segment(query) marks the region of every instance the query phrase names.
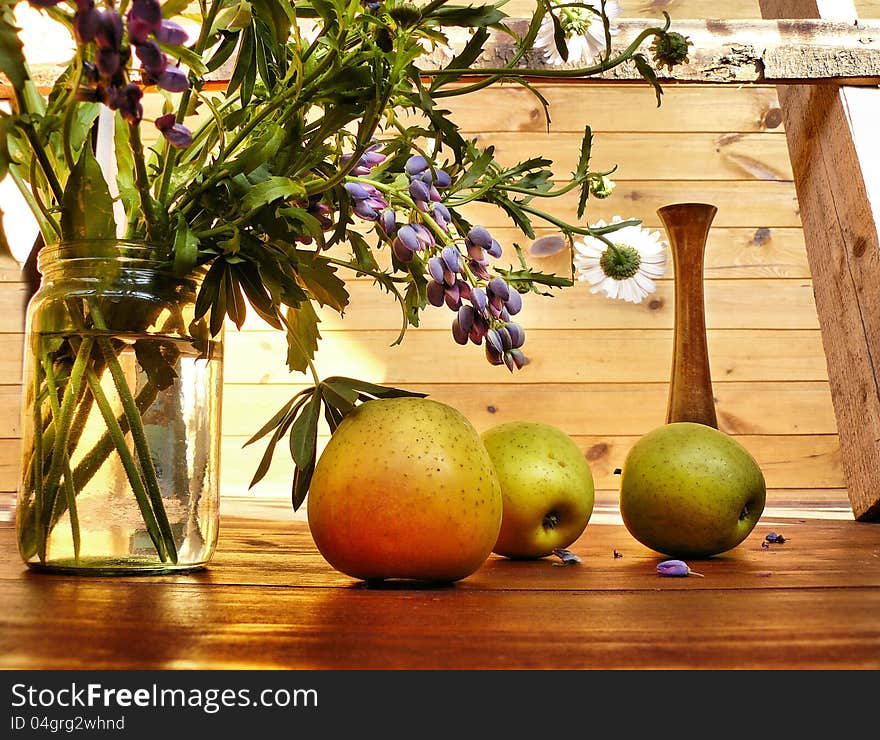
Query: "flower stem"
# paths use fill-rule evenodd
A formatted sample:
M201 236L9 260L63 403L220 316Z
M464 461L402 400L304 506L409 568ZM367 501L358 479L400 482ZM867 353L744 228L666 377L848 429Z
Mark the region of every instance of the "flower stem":
M74 403L79 394L83 378L94 343L93 337L85 337L81 343L77 353L56 419L54 441L51 462L45 483L43 507L41 511L42 527L48 532L51 522L52 512L54 511L63 464L66 456L69 433L69 425ZM41 560L45 560L46 541L42 541Z
M140 203L143 213L148 241L153 241L157 239L156 228L157 224L150 188L149 180L143 156L143 147L138 124L129 123L129 140L135 168L135 181L139 196Z
M73 487L70 463L69 452L66 448L63 453L64 457L63 464L64 488L69 515L71 532L73 543L75 560L79 561L80 543L80 533L78 516L76 504L76 492ZM57 419L61 416L58 400L58 390L51 359L45 347L41 345L41 359L48 389L48 398L53 417ZM54 515L50 520L49 528L54 524ZM42 336L38 341L42 344Z
M104 420L127 476L136 499L149 534L155 546L160 559L164 562L168 559L163 538L150 505L150 501L132 455L127 446L124 436L96 375L90 368L86 374L88 384Z
M164 506L155 468L150 452L148 442L141 417L117 356L107 337L100 337L97 343L109 370L127 418L147 490L153 506L168 556L173 563L177 562L176 546ZM95 302L91 301L88 306L96 329L106 331L107 325L100 310Z
M166 142L164 151L159 184L157 191L157 199L159 203L164 204L167 197L173 171L178 155L177 150ZM199 36L193 50L198 56L204 52L214 22L221 5L221 0L213 0L202 22ZM192 95L192 88L188 88L182 93L175 119L179 124L184 120Z

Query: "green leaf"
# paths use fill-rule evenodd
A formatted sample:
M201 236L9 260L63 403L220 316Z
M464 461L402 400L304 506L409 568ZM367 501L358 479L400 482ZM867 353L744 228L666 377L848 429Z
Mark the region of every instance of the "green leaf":
M340 376L333 376L324 381L325 385L332 385L337 388L342 387L347 387L372 397L382 399L386 398L407 397L424 397L428 394L387 386L379 385L356 379Z
M592 144L592 132L590 127L586 125L584 136L581 145L580 155L575 177L578 178L583 178L580 191L577 209L577 218L582 218L586 208L586 204L590 193L590 187L588 178Z
M182 213L178 211L173 248L173 267L175 275L182 276L187 275L195 265L198 257L199 240L192 231Z
M162 16L166 19L170 19L180 14L191 4L191 0L166 0L162 6Z
M292 488L292 508L297 511L305 499L309 489L312 477L314 473L315 465L313 464L305 468L301 468L297 467L294 472Z
M551 11L549 14L552 20L553 26L553 32L554 44L560 56L564 62L568 60L569 54L568 48L566 42L566 35L559 18L557 14Z
M279 410L263 427L244 443L243 448L264 437L267 433L281 424L291 411L299 398L310 392L311 389L305 389L300 391L282 406Z
M311 302L305 301L295 308L289 308L287 313L288 335L288 348L287 365L292 372L305 372L308 368L308 361L313 359L321 337L318 328L319 319Z
M479 6L442 6L434 10L429 17L439 20L441 26L454 26L471 27L490 26L498 23L509 16L502 12L492 5L481 5Z
M20 29L15 26L11 4L4 4L0 16L0 68L17 90L22 90L29 78L23 55L23 46L18 34Z
M9 150L9 139L20 117L3 113L0 117L0 179L6 176L9 166L14 162Z
M242 204L242 209L245 213L249 213L263 206L280 199L306 198L306 191L301 182L286 177L274 176L264 181L252 186L244 197Z
M271 297L265 289L258 267L250 262L245 261L234 266L236 276L247 297L248 301L260 317L274 328L279 330L283 328L276 311L276 307Z
M653 68L642 53L634 54L632 58L639 72L644 79L651 84L655 91L657 103L657 107L661 107L661 98L663 91Z
M299 468L305 468L314 463L314 459L316 454L318 427L322 402L322 397L316 388L291 427L290 436L290 449L293 460Z
M197 320L205 316L217 300L220 290L220 286L223 275L225 271L225 267L221 260L216 260L211 266L202 282L196 301L194 317Z
M489 36L489 31L484 27L479 27L474 33L461 52L450 61L447 67L453 69L468 69L481 54L485 42ZM439 74L435 76L430 86L430 90L434 91L443 85L458 79L463 75L459 72L455 73Z
M238 281L231 265L227 264L227 268L224 280L226 292L226 311L228 315L236 325L237 329L241 329L246 317L246 304Z
M300 279L321 306L327 305L342 313L349 302L349 294L345 287L345 282L336 275L336 267L331 264L324 258L315 256L310 258L301 258L297 269ZM303 253L299 253L302 257Z
M84 146L77 162L67 180L61 202L61 225L63 238L70 240L114 239L116 234L111 195L103 174L90 146Z
M208 67L199 55L185 46L177 45L170 45L159 43L159 48L170 57L179 61L188 67L194 73L199 76L205 75L208 71Z

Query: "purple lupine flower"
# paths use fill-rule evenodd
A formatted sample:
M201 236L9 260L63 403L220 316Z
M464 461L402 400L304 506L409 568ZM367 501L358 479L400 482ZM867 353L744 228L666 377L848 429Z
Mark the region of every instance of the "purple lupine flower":
M156 42L152 41L149 41L136 44L135 49L136 55L141 62L145 71L149 74L151 78L156 79L160 77L167 67L167 57L161 50Z
M438 284L442 284L445 282L444 275L446 269L444 264L440 258L436 257L433 257L428 260L427 267L428 271L431 276Z
M505 302L505 307L510 315L517 315L521 309L523 301L522 296L517 290L510 290L508 299Z
M771 543L776 543L780 544L785 543L786 539L783 535L772 532L767 534L765 538L766 542Z
M511 347L508 349L516 349L521 347L525 341L525 333L523 329L519 324L512 322L505 323L504 329L511 340Z
M329 206L318 201L315 201L310 203L307 209L307 212L317 219L323 231L327 231L333 227L333 222L330 216L330 210Z
M485 347L485 352L487 360L494 366L504 364L503 352L497 349L489 342L487 333L487 341Z
M494 298L498 298L502 302L509 300L510 290L509 285L500 277L496 277L491 279L487 286L487 293L490 301Z
M127 19L127 23L129 38L132 44L145 43L153 31L153 25L137 17L133 17L130 12Z
M441 250L440 258L448 270L454 274L461 273L461 258L460 254L456 248L452 246L447 246Z
M123 35L123 22L121 17L114 9L108 9L99 13L99 18L94 38L95 42L99 49L107 49L112 50L118 53L120 51Z
M490 245L486 250L489 256L496 259L502 257L502 248L499 242L493 238Z
M427 187L420 180L414 179L410 181L408 190L410 195L418 208L423 211L428 211L428 206L427 205L430 200L430 195Z
M408 175L413 176L421 173L428 169L429 169L429 164L426 158L421 155L413 155L406 161L404 169Z
M79 43L89 43L95 40L98 29L101 19L100 13L93 6L79 10L74 14L73 23L74 35Z
M431 205L430 211L434 220L443 231L448 231L448 228L452 220L450 212L444 204L436 202Z
M418 251L430 248L434 246L436 242L432 234L423 224L416 222L409 224L415 233L419 243Z
M446 293L444 286L440 283L431 280L426 287L426 292L427 298L430 304L436 307L444 305Z
M475 312L473 323L469 334L469 338L473 344L480 345L489 328L489 324L486 318Z
M345 182L344 188L354 201L363 200L370 197L371 193L364 185L354 182Z
M459 309L456 317L462 330L464 331L465 335L469 334L475 319L475 312L473 307L464 303Z
M108 99L107 103L110 108L119 111L124 120L131 124L138 124L142 120L143 112L141 101L143 94L142 90L136 84L129 84L123 88L114 87L108 88Z
M464 327L458 314L456 317L452 323L452 335L455 342L460 345L466 345L469 338L469 330ZM466 308L466 306L462 306L462 308Z
M447 188L451 185L451 177L446 171L442 170L436 170L436 177L433 184L436 188L441 190Z
M521 349L513 349L509 354L509 355L517 369L520 369L526 365L528 361Z
M177 67L169 67L155 80L158 87L169 92L176 93L183 92L189 88L189 80L187 75Z
M686 562L679 560L668 560L660 563L655 567L659 575L675 577L685 577L690 575L703 576L691 570Z
M110 48L98 48L96 55L96 66L101 75L105 78L112 78L120 70L121 64L120 54L117 50Z
M188 33L184 28L175 22L163 19L160 24L159 28L153 31L155 37L158 42L171 46L179 46L185 44L188 40Z
M472 228L471 228L466 237L466 244L472 244L487 250L491 245L493 238L488 230L481 226L477 226Z
M481 288L472 288L469 299L473 307L477 313L482 315L485 314L488 302L487 296L485 290Z
M448 308L457 312L462 305L460 292L457 284L453 284L452 286L447 286L444 292L445 302Z
M393 209L387 208L380 214L379 225L382 231L387 238L391 238L395 235L397 228L397 214Z
M176 122L176 117L174 113L169 113L154 120L156 126L172 147L179 149L187 148L192 142L192 134L188 128L181 124Z
M491 275L488 270L488 263L484 260L470 259L468 265L471 272L477 277L483 280L487 280L491 279Z
M159 0L133 0L131 8L128 14L129 20L136 19L146 24L150 27L151 32L154 32L160 28L162 23L162 9Z

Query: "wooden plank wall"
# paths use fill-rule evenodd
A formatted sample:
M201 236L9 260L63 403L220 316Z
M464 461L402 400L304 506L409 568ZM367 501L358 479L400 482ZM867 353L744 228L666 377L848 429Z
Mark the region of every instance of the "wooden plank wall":
M674 202L703 201L718 207L706 254L706 297L711 361L720 427L740 440L758 458L770 486L790 498L799 489L844 488L835 422L785 138L774 87L667 85L661 109L647 87L543 83L540 90L550 100L552 121L548 133L538 103L519 87L497 89L447 101L453 116L472 135L494 145L503 162L540 153L554 160L558 173L570 171L585 123L595 132L594 167L618 166L615 195L605 201L592 200L586 218L637 217L659 230L656 208ZM450 311L428 308L421 328L409 332L402 346L391 347L399 325L399 312L391 298L363 279L352 284L352 305L344 318L326 314L317 365L322 375L345 374L421 390L464 411L480 430L511 419L534 419L557 425L576 438L592 466L599 490L616 490L615 470L636 438L664 421L671 351L673 294L671 266L657 293L638 306L609 301L580 284L548 298L529 297L520 318L526 330L529 364L514 376L485 362L480 349L455 345L449 332ZM222 490L226 496L288 496L292 467L283 445L266 479L249 493L247 488L263 447L241 445L307 379L286 373L283 339L251 316L243 330L227 328L223 423ZM0 500L8 500L17 483L21 296L14 269L0 272ZM707 3L695 0L624 2L624 15L657 17L664 8L677 18L707 17ZM507 248L501 263L509 263L512 242L529 245L499 214L488 209L477 214ZM721 18L760 18L756 0L735 0L714 4ZM545 271L566 272L566 254L532 262ZM857 3L864 17L880 17L880 1ZM527 12L531 2L513 0L508 12ZM553 205L560 213L571 214L571 200Z

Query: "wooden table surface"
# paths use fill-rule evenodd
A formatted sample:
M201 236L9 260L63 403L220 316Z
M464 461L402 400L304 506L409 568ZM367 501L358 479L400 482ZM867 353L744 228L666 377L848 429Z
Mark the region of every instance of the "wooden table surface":
M420 588L412 584L373 588L332 570L315 549L306 523L279 504L226 506L216 556L208 570L186 575L99 578L39 574L28 571L18 558L11 523L1 528L0 602L0 669L613 669L644 668L877 669L880 659L880 525L853 522L844 501L769 508L747 541L724 556L690 564L706 577L669 578L656 575L655 566L662 558L635 542L621 524L612 500L600 500L584 535L571 548L582 563L564 566L557 557L518 563L493 556L473 575L451 586ZM781 532L789 540L762 550L761 543L769 531Z

